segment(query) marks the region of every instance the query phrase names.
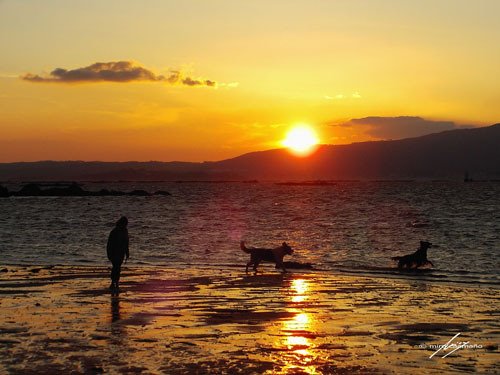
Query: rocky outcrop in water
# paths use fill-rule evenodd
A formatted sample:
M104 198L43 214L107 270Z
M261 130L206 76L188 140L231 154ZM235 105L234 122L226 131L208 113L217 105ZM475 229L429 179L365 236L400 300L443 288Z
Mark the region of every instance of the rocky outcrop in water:
M117 190L102 189L98 191L90 191L84 190L78 183L48 185L50 186L44 189L40 184L32 183L24 185L18 192L10 191L3 186L0 186L0 197L21 196L27 197L28 196L106 196L144 196L144 197L156 195L165 196L172 195L168 192L163 190L156 191L155 193L150 193L144 190L134 190L130 192L117 191Z
M9 196L9 192L8 189L0 185L0 197L7 197Z

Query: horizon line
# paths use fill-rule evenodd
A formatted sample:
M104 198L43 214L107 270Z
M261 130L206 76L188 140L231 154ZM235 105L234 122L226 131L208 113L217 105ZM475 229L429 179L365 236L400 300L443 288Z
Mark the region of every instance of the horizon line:
M0 161L0 164L34 163L53 162L98 163L185 163L194 164L215 163L240 157L248 154L281 150L287 151L287 147L280 147L260 150L249 151L238 155L216 160L192 161L172 160L168 161L162 160L132 160L118 161L114 160L110 161L100 160L63 159L45 159L26 161ZM489 125L480 126L469 128L463 128L440 131L416 136L397 139L384 139L354 142L343 144L331 144L321 143L316 145L317 149L324 147L343 147L358 144L394 142L420 138L450 132L474 130L492 127L500 125L500 122ZM314 154L317 150L306 156L300 156L294 155L298 158L306 158Z

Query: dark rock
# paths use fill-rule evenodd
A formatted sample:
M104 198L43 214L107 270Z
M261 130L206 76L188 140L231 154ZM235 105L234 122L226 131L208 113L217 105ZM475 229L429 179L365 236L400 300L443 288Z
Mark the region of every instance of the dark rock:
M153 195L169 196L172 195L168 192L163 190L158 190L160 191L156 191Z
M129 193L128 194L128 195L133 196L150 196L152 195L148 192L144 190L134 190Z
M95 196L119 196L126 195L126 193L124 192L114 190L102 189L97 192L93 192L89 193L90 195Z
M20 191L16 195L23 196L38 196L42 195L42 191L39 185L31 183L22 187Z
M81 187L81 186L76 183L72 183L71 185L64 187L58 187L47 189L42 191L43 195L48 196L85 196L90 194Z
M0 197L9 197L10 194L9 193L8 189L3 186L0 185Z
M21 196L122 196L126 195L133 196L151 196L152 194L144 190L134 190L128 193L120 191L104 189L104 188L96 192L88 191L84 190L78 183L72 183L68 185L60 184L52 185L52 187L43 190L38 184L31 183L22 187L21 190L11 195L6 188L0 186L0 197L12 195ZM155 195L171 195L168 191L159 191L155 192Z
M121 191L111 190L110 195L115 196L120 196L127 195L127 193Z
M81 186L76 183L72 183L71 185L66 188L66 193L67 191L68 195L79 196L83 196L88 194L88 192L84 190Z

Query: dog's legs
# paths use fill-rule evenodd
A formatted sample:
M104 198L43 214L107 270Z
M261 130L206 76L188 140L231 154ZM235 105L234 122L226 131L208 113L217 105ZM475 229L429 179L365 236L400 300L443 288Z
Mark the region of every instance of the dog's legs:
M277 262L276 265L275 269L276 268L281 268L283 271L284 272L286 273L287 271L285 268L284 264L281 260L281 262Z
M260 260L256 260L258 261L254 261L254 264L253 269L256 274L257 272L257 268L260 262Z
M250 265L254 264L254 262L255 261L251 260L246 264L246 273L248 273L248 269Z

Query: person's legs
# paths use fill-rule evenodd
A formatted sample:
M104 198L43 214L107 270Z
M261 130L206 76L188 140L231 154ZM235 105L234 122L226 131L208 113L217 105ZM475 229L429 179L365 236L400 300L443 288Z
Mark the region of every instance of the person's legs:
M112 261L112 265L113 265L111 273L111 287L117 288L119 283L121 268L121 264L122 264L121 260L116 260Z

